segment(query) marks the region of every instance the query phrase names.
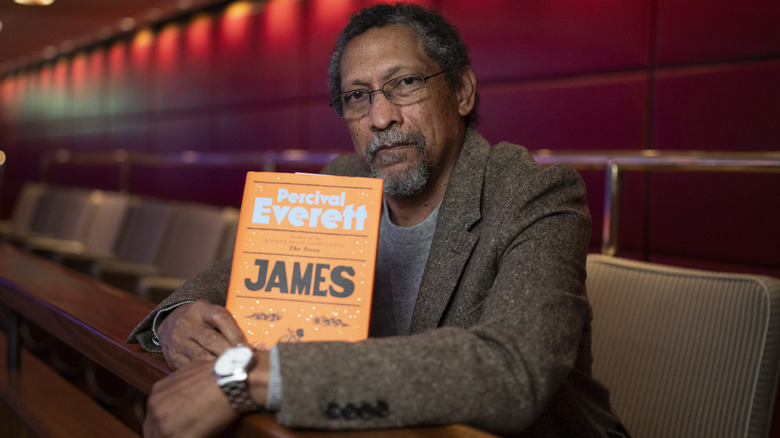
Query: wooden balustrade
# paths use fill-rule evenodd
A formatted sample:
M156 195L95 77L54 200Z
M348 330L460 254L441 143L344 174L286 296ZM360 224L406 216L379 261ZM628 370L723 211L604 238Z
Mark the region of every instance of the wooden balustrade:
M0 347L7 350L0 376L0 395L4 402L29 429L42 436L137 436L140 431L126 425L105 411L99 404L40 360L19 346L16 317L34 324L109 371L147 396L156 381L171 372L161 355L147 353L138 346L125 344L125 339L134 326L153 308L152 303L9 245L0 243L0 302L6 313L6 335L0 334ZM293 430L280 426L271 414L251 414L243 418L228 430L225 435L244 437L460 437L485 437L490 435L466 426L426 427L380 431L333 432ZM4 414L0 412L0 422L9 427Z

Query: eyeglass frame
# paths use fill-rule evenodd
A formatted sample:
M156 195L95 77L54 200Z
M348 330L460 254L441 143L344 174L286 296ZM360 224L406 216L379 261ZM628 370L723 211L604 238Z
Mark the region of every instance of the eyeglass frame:
M388 84L407 78L405 77L422 76L423 86L424 90L428 80L445 73L449 70L443 70L439 72L425 77L423 73L415 73L404 75L389 79L378 89L372 90L359 88L342 92L332 97L329 106L333 107L337 115L341 118L348 118L341 114L343 110L340 113L336 106L335 101L338 99L340 103L342 96L353 92L362 91L368 94L369 101L368 110L373 103L373 94L381 91L383 95L387 98L389 102L394 104L389 95L384 89Z

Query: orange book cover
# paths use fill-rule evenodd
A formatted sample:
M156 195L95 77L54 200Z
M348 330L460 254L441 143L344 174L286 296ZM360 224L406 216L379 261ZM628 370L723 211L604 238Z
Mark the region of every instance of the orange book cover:
M383 180L371 178L268 172L248 172L243 195L226 306L246 335L249 342L257 348L266 349L279 342L333 341L359 341L368 336L382 198Z

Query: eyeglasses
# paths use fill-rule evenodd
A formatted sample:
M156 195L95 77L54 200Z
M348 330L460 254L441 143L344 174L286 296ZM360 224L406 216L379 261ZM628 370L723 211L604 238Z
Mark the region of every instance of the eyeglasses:
M333 97L330 104L335 110L339 117L350 119L355 118L361 118L368 114L370 106L373 102L373 94L381 91L388 100L395 105L408 105L418 102L424 96L427 80L446 72L446 70L426 77L421 73L406 75L394 78L388 81L379 89L374 90L362 89L351 90L339 94Z

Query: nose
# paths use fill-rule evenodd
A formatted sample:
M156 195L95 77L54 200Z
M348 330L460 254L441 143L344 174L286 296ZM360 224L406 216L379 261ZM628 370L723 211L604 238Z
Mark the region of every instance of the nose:
M379 131L386 129L393 125L395 123L401 123L401 115L399 107L390 102L386 95L381 90L377 90L378 94L371 94L369 112L368 116L373 129Z

